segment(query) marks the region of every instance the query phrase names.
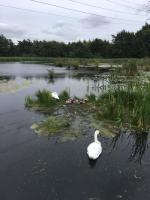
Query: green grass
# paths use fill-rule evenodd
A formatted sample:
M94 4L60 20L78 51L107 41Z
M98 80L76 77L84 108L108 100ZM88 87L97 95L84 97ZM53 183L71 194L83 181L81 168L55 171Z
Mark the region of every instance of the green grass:
M138 70L137 65L135 61L129 61L125 63L124 62L122 70L124 73L124 75L129 76L133 76L138 74Z
M54 71L50 70L48 70L48 78L52 80L52 78L53 80L55 76Z
M135 84L129 83L129 84L121 86L122 85L118 85L110 89L105 93L97 99L96 104L102 108L100 112L97 113L97 117L101 120L102 119L106 119L113 120L113 121L120 126L128 125L128 128L134 129L138 131L149 131L150 129L150 84L144 84L146 85L139 84Z
M69 92L66 90L65 90L61 92L59 96L59 98L62 100L60 101L65 101L70 98Z
M52 97L51 92L47 90L44 89L42 90L37 91L37 92L34 97L28 96L25 98L25 107L28 108L42 108L40 107L46 108L50 108L50 107L52 108L59 105L64 103L67 98L69 98L69 95L67 91L65 90L61 92L59 96L61 98L58 100Z
M134 59L136 58L119 58L111 59L93 58L63 58L41 57L0 57L0 62L17 62L34 63L38 63L49 64L61 67L72 67L76 69L77 69L81 66L91 66L96 67L100 64L103 63L114 64L119 65L125 63L136 63L139 68L143 70L149 71L150 69L150 58Z
M91 94L86 96L89 102L93 103L96 102L96 98L95 94Z

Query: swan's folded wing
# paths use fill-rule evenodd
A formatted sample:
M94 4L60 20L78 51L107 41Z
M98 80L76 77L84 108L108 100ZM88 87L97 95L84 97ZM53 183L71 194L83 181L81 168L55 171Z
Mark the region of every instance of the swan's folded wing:
M93 159L97 159L101 153L102 151L102 149L101 144L93 142L93 143L90 144L87 149L87 153L89 157L89 158Z

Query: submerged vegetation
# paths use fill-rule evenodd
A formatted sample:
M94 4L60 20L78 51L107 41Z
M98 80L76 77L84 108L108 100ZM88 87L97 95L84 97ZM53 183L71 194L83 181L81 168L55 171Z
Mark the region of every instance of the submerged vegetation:
M23 80L23 81L18 83L16 80L8 80L11 78L7 77L4 76L2 80L2 78L0 78L0 93L14 93L19 91L20 90L27 88L31 86L32 82L31 80Z
M38 124L34 124L30 127L37 133L40 134L49 135L47 136L58 134L61 132L66 131L64 130L70 126L69 118L68 120L68 118L63 116L63 117L58 116L56 117L53 116L49 117L44 120Z

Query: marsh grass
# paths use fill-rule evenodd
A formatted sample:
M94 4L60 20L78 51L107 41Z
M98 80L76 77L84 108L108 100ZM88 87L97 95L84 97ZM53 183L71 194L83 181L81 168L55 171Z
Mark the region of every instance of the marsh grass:
M36 133L40 134L49 135L47 136L52 136L59 133L64 131L66 129L70 127L70 123L68 118L64 116L63 117L59 116L51 116L47 118L41 122L37 124L33 124L31 127Z
M137 84L130 83L126 85L118 85L112 88L97 99L97 105L102 107L102 111L97 113L97 117L100 119L109 119L114 121L120 126L124 126L125 124L130 128L132 128L141 131L148 131L150 128L150 84L141 85Z
M67 90L64 90L60 93L59 98L62 100L60 101L65 101L70 98L69 92Z
M0 62L22 62L29 63L46 64L53 65L61 67L66 67L71 68L78 69L82 66L83 67L90 66L94 68L95 68L101 64L102 63L107 63L111 65L115 64L116 65L121 65L124 63L136 63L136 64L140 70L149 71L150 71L150 58L142 58L138 59L134 58L115 58L111 59L95 58L77 58L59 57L55 58L51 57L29 57L25 56L23 57L0 57Z
M92 103L96 102L96 98L95 94L91 94L86 96L89 102Z
M135 61L129 61L123 64L123 70L125 75L128 76L133 76L138 74L138 70L137 65Z
M58 106L61 104L63 104L66 99L69 98L69 92L68 94L67 90L62 91L59 96L61 98L58 100L52 97L51 92L47 90L43 89L44 90L38 90L34 97L29 96L25 98L25 107L28 108L38 108L43 107L48 108Z
M134 60L130 60L128 61L123 63L121 68L117 68L116 66L115 71L114 69L111 73L112 76L113 74L113 78L114 80L114 76L137 76L139 74L138 65L137 67L137 62Z
M54 71L52 70L48 70L48 78L52 80L53 80L55 75L54 76Z

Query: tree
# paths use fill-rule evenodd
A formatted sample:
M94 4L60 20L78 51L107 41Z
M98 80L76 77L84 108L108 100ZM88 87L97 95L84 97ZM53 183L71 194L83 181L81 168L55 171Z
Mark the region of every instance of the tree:
M32 44L31 40L27 39L28 40L18 41L18 45L17 46L18 52L17 53L21 56L32 56L33 54L33 42Z
M11 56L15 55L15 46L12 41L13 40L7 39L4 35L0 35L0 56Z
M136 41L135 34L131 32L132 33L128 32L127 32L124 30L122 31L115 36L113 34L113 47L112 51L113 49L112 55L113 53L113 57L118 57L122 58L127 57L135 57L137 53L136 52Z
M105 40L104 41L100 39L96 39L92 41L90 41L90 49L94 57L103 57L105 58L110 57L111 51L110 53L110 48L111 46L109 42Z
M97 38L91 41L83 41L71 42L67 44L62 42L52 41L37 41L39 40L32 41L28 39L20 41L19 40L16 46L11 39L7 39L4 35L0 35L0 56L30 56L53 57L72 57L87 58L91 57L112 58L123 58L128 57L126 58L135 57L146 57L150 56L150 24L145 24L141 29L135 33L131 32L128 32L124 30L113 36L112 42L107 41L103 40Z
M150 26L149 24L145 24L142 28L141 30L136 33L136 41L137 49L139 57L144 57L148 56L146 57L150 56Z

